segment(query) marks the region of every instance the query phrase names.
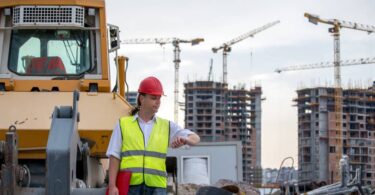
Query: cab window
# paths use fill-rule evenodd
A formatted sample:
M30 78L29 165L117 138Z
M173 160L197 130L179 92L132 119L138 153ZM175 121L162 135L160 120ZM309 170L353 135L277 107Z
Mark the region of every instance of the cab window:
M11 50L8 63L9 70L19 75L36 76L54 76L79 75L89 70L90 70L90 57L89 32L80 30L45 30L37 29L29 30L24 29L20 30L12 30L11 46Z

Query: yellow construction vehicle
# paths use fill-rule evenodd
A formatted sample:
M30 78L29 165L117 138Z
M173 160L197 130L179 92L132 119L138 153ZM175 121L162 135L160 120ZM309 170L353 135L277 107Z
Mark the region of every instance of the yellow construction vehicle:
M1 0L0 5L0 153L1 175L0 180L1 194L104 194L105 174L101 159L104 158L114 125L120 117L128 114L130 106L124 98L124 71L125 57L116 57L117 77L116 90L111 89L109 58L109 52L119 49L119 31L117 27L106 23L105 0Z

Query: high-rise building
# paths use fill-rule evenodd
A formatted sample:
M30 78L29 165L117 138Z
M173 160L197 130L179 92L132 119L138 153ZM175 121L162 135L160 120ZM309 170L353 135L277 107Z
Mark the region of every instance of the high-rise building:
M203 142L218 141L225 141L224 128L224 95L227 90L227 86L222 84L218 82L202 81L195 82L185 83L185 127L194 131L198 134Z
M360 169L362 181L370 185L375 185L375 82L373 86L367 89L363 88L343 89L340 94L335 93L335 89L328 87L305 88L297 91L298 96L295 100L298 108L298 145L299 183L318 182L332 183L337 182L340 174L339 165L339 151L348 156L349 160L350 173L354 177L356 169ZM342 98L342 117L339 121L335 117L335 108L337 108L337 95Z
M261 162L261 93L262 95L261 86L247 91L243 86L237 89L228 89L227 85L220 82L206 81L189 82L184 84L185 88L185 124L186 128L193 130L201 137L201 141L205 142L220 141L242 141L243 168L243 179L254 184L260 184L262 179Z

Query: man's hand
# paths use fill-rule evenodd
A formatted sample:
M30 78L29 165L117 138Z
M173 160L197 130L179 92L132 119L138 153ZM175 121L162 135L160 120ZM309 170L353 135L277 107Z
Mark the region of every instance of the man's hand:
M174 148L178 148L186 144L187 144L187 139L183 137L179 136L178 136L176 137L175 137L171 144L171 147Z
M111 195L119 195L119 192L117 187L116 186L117 174L119 169L120 161L119 159L111 155L109 158L109 177L108 194Z

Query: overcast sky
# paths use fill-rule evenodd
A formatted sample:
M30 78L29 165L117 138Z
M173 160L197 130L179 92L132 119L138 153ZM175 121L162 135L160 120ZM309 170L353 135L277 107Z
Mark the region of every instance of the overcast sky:
M183 83L188 81L205 80L208 76L210 58L214 59L213 72L215 82L222 80L222 56L220 52L215 54L211 52L211 48L217 46L251 30L277 20L282 22L272 27L234 45L228 57L228 82L231 87L240 84L246 84L247 88L261 85L263 92L263 97L267 99L262 104L262 167L278 167L283 158L292 156L297 166L297 111L293 101L296 96L296 90L302 87L328 86L333 84L333 68L288 72L278 74L273 71L281 67L302 64L307 64L325 61L333 61L333 37L328 31L329 25L324 24L314 25L303 16L305 12L315 14L326 19L338 19L371 25L375 25L375 1L369 0L285 0L281 1L261 0L157 0L107 0L107 18L108 22L119 26L121 30L121 39L174 37L189 39L201 37L206 41L194 47L188 44L181 44L180 91L180 100L183 100ZM162 106L159 112L160 116L173 120L173 101L174 79L173 48L170 44L163 47L152 45L122 45L119 54L130 57L127 79L131 91L137 90L138 84L144 77L152 75L158 77L162 81L166 95L162 101ZM349 29L341 29L341 59L354 59L366 57L375 57L375 35ZM349 85L368 87L374 79L375 71L375 65L362 65L342 68L342 82L345 88ZM181 110L179 124L183 126L183 114Z

